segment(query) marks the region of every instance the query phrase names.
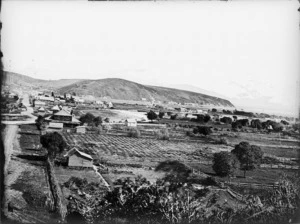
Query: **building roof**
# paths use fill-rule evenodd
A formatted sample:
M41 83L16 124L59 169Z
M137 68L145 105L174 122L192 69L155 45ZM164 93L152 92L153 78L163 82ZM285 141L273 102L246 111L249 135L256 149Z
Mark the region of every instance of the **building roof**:
M60 110L60 109L57 104L56 106L55 104L54 108L53 106L51 110Z
M43 107L41 107L37 110L40 111L45 111L45 108Z
M45 105L47 103L40 101L38 101L38 100L33 103L37 104L41 104Z
M41 96L40 95L39 100L44 100L53 101L54 103L54 97L49 97Z
M125 123L126 121L130 123L133 122L137 122L136 119L127 119L126 118Z
M81 128L86 128L86 126L77 126L75 127L76 129Z
M75 147L74 147L68 151L64 156L65 157L69 157L74 154L76 154L89 160L93 160L93 159L90 155L80 151Z
M62 110L58 111L60 112L54 113L54 115L65 116L73 116L64 110Z

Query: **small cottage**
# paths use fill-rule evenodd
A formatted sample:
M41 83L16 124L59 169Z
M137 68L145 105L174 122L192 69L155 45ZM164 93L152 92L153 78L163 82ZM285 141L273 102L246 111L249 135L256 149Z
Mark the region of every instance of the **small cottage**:
M86 132L86 127L84 126L79 126L75 127L76 129L76 133L81 133L85 134Z
M136 127L137 126L137 122L136 119L126 119L125 121L125 125L129 127Z
M63 156L66 157L67 157L68 162L68 166L71 167L93 167L93 159L90 155L80 151L76 148L75 147L73 148L67 152L67 154Z

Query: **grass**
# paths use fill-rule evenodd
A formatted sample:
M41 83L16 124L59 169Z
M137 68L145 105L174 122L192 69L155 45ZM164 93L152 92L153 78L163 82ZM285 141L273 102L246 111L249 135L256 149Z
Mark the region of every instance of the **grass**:
M99 183L99 178L95 172L94 170L80 170L67 168L55 166L54 169L55 175L59 183L62 184L68 181L71 176L83 178L86 178L88 182L94 182Z

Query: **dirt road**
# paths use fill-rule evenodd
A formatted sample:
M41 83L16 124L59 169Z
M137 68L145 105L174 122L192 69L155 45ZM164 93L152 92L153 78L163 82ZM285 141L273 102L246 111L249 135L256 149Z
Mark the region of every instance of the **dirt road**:
M13 152L13 144L16 139L18 128L18 126L16 125L6 125L6 126L3 133L5 156L4 175L4 184L5 188L4 191L4 195L6 195L7 187L7 180L8 172L7 174L8 166L8 165L11 159L11 156ZM4 213L8 212L7 211L7 204L5 203ZM4 200L6 200L5 198Z

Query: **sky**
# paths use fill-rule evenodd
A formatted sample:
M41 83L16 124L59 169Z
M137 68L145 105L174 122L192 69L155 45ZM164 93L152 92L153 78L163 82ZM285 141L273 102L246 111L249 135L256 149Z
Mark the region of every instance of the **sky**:
M295 115L298 110L299 101L299 43L300 39L298 1L212 1L190 2L177 1L149 2L97 2L75 1L3 1L1 15L3 25L1 42L2 46L4 69L10 71L42 79L67 79L76 78L87 79L120 78L144 84L161 86L188 85L212 91L224 96L239 108L251 108L266 112L271 111Z

